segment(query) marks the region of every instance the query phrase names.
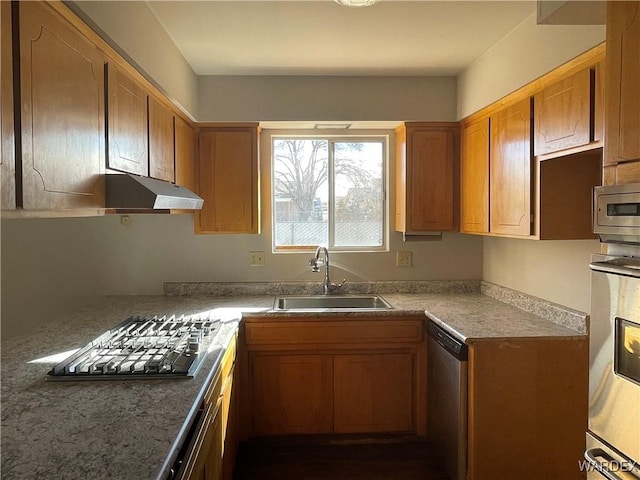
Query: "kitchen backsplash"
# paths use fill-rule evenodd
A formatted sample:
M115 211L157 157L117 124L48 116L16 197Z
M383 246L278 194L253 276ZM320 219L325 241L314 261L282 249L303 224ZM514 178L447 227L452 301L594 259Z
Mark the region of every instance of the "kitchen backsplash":
M589 316L585 313L558 304L489 282L481 281L481 293L495 299L509 304L533 314L547 319L555 323L577 331L584 334L587 334Z
M194 295L215 296L270 295L305 295L322 294L322 282L164 282L164 295L169 296L190 296ZM365 282L347 282L340 288L339 293L352 294L416 293L469 293L480 292L480 280L443 280L441 281L387 281Z

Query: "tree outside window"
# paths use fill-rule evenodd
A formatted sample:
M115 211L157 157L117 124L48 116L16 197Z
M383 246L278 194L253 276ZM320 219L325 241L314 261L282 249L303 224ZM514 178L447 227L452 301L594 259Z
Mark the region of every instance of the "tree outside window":
M384 246L384 164L385 147L384 138L358 140L343 138L273 138L274 249L311 248L320 245L350 249L365 249L380 248Z

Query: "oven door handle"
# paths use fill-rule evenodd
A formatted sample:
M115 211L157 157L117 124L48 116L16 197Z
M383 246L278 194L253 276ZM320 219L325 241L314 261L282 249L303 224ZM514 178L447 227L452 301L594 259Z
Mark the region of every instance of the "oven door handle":
M640 278L640 269L627 266L623 264L619 264L608 261L601 262L593 262L588 265L592 270L600 272L633 277Z
M629 480L640 479L640 478L631 471L624 469L625 465L633 466L632 462L624 461L620 461L612 457L611 455L601 448L592 448L585 451L584 455L592 467L608 480ZM608 464L615 464L621 466L618 470L624 476L619 476L618 473L608 468ZM598 458L604 459L604 462L599 461Z

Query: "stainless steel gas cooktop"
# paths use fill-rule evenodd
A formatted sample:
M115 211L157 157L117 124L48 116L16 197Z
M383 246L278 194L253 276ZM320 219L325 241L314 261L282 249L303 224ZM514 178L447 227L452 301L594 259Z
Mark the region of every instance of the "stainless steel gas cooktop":
M212 345L220 325L219 320L208 316L155 316L131 316L119 325L103 334L54 367L48 374L48 380L82 380L190 377L194 376Z

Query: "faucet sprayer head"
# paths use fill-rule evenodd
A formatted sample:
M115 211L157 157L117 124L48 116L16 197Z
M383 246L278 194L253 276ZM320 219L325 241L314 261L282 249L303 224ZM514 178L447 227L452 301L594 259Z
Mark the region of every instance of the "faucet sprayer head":
M312 272L316 272L315 273L319 272L319 270L317 258L312 258L309 260L309 264L312 268Z

